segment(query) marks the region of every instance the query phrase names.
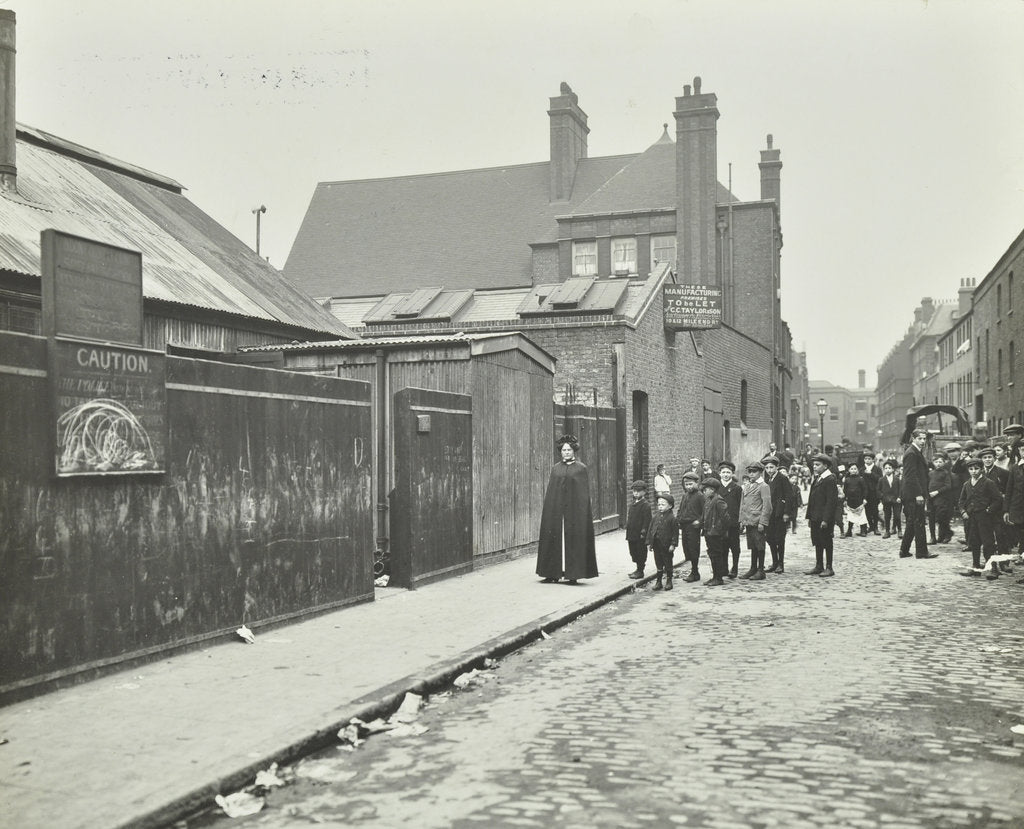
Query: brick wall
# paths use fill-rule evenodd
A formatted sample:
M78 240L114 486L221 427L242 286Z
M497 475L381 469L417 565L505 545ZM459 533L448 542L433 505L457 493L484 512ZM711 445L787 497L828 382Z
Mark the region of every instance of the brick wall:
M771 429L771 387L772 369L769 349L767 345L757 342L728 327L704 331L702 346L708 368L707 386L722 392L723 416L734 428L739 428L741 416L741 380L747 380L747 415L744 423L750 429Z
M1009 422L1024 422L1024 366L1021 353L1024 342L1024 234L1021 234L1000 259L995 268L978 284L973 297L973 325L975 361L975 385L983 391L983 415L988 424L990 434L998 434ZM1013 375L1010 374L1011 342L1013 355ZM1002 352L1002 372L1000 377L999 366L999 353Z

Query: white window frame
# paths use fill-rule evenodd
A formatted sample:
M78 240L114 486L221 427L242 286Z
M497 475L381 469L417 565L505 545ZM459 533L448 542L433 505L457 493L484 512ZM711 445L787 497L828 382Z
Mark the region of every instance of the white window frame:
M611 267L613 275L624 276L637 273L637 243L635 237L617 237L611 239Z
M596 276L598 271L598 255L596 239L587 241L574 241L572 245L572 276Z
M665 261L663 257L658 255L658 253L668 247L667 242L671 241L671 248L672 252L671 256L670 267L674 269L676 265L677 250L676 248L677 242L675 234L661 234L657 235L652 235L650 240L651 250L651 258L652 268L656 261L660 264L661 262Z

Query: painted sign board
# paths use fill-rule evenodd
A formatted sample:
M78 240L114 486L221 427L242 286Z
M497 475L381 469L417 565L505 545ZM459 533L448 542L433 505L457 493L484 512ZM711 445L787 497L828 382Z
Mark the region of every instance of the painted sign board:
M41 233L43 333L49 337L61 336L138 346L142 345L143 296L141 253L49 229Z
M675 284L663 286L663 300L664 326L666 330L687 330L716 328L721 326L722 318L722 289L713 286L690 284Z
M51 369L55 438L55 471L60 477L83 475L116 475L165 472L167 451L166 356L163 352L56 337L51 343Z

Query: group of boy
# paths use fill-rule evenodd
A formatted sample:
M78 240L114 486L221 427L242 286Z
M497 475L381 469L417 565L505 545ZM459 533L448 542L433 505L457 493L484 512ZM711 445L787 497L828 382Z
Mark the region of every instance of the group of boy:
M684 558L691 564L685 582L694 583L701 581L699 566L701 536L705 541L713 575L704 584L709 587L724 585L726 579L765 580L767 573L784 574L785 537L798 501L797 490L782 471L784 465L778 456L770 455L748 465L742 484L735 479L736 467L731 461L719 462L717 474L703 469L704 477L693 469L682 476L683 490L677 511L674 497L666 490L656 491L656 506L653 515L648 501L646 481L638 480L631 485L633 499L627 515L626 538L635 570L628 575L632 579L643 579L649 550L653 555L657 575L653 590L673 590L673 567L675 551L681 542ZM742 536L750 553L750 568L743 574L738 573ZM771 551L771 567L765 568L766 549Z

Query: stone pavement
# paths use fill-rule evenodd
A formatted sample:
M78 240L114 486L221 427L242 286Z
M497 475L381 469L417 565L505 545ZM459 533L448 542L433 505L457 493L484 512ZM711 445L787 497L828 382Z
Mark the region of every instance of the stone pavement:
M332 746L279 770L288 785L268 791L264 810L244 824L255 829L289 829L308 824L425 829L532 827L641 829L682 825L712 829L992 829L1024 826L1024 736L1011 730L1024 723L1024 634L1018 625L1024 594L1019 572L996 581L958 576L967 557L958 548L940 544L936 560L897 559L898 540L873 537L837 540L835 578L807 576L813 557L805 530L787 540L787 573L756 582L737 580L715 590L679 581L672 593L640 589L503 658L464 690L431 694L415 720L423 734L371 737L355 752ZM215 809L188 825L228 829L234 823Z
M623 531L598 536L597 555L601 577L575 585L542 585L535 575L533 556L505 562L415 590L377 589L377 601L340 610L260 634L251 646L235 638L201 650L177 655L0 709L0 794L5 826L58 828L162 825L220 794L238 789L274 760L287 761L332 740L335 732L353 716L371 718L396 706L406 690L425 690L440 686L487 655L504 653L634 588Z

